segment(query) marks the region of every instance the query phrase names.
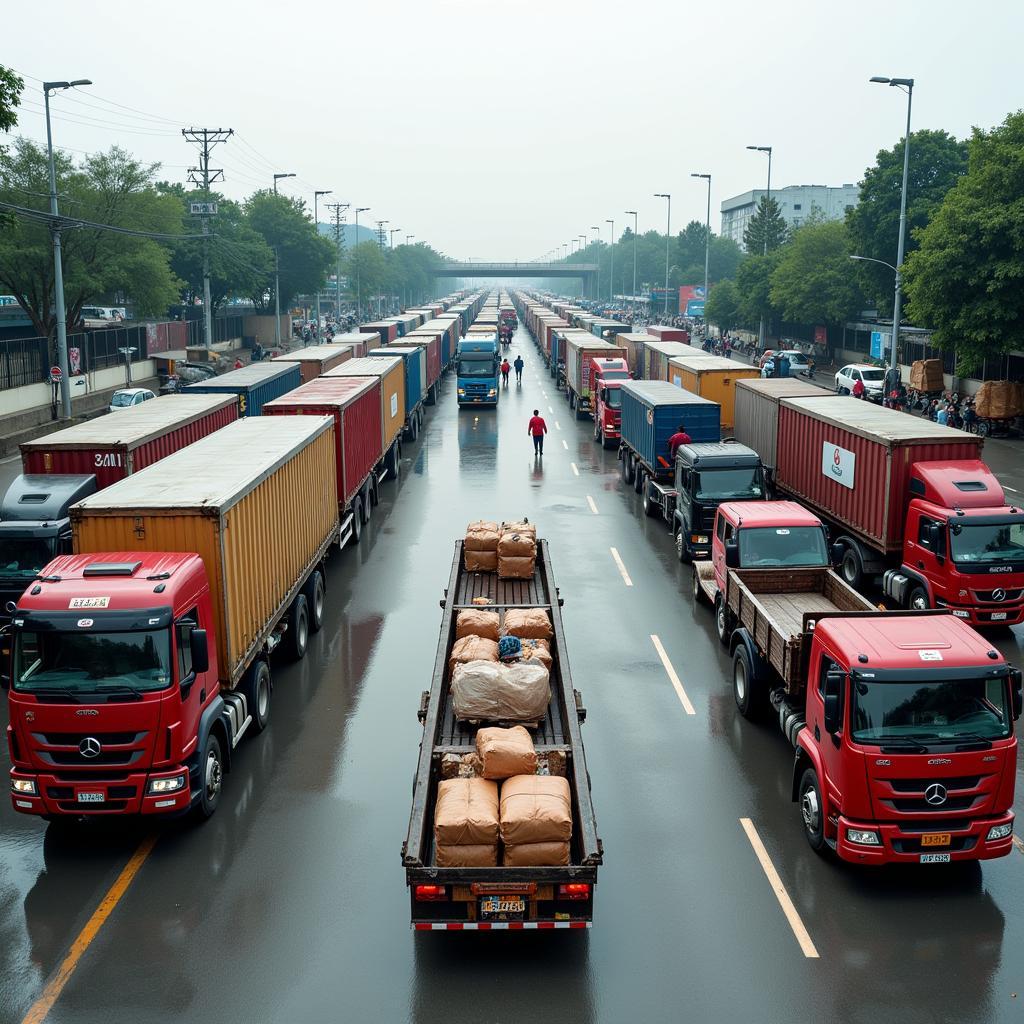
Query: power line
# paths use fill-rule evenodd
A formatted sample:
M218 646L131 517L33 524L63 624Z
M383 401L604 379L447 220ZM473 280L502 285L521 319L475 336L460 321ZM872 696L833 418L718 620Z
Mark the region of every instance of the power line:
M73 228L88 228L132 236L172 242L203 238L202 234L175 234L135 230L74 217L54 216L47 212L0 201L0 209L4 209L24 218L49 224L53 229L62 231Z

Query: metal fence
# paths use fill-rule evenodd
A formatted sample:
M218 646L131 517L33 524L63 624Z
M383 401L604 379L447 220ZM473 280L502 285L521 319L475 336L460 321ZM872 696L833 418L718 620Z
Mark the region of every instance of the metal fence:
M235 316L215 316L212 320L212 339L215 344L243 337L243 316L233 315ZM188 323L189 335L188 345L199 347L205 345L204 327L202 319L189 319Z
M48 344L46 338L24 338L0 341L0 391L47 381L49 371Z

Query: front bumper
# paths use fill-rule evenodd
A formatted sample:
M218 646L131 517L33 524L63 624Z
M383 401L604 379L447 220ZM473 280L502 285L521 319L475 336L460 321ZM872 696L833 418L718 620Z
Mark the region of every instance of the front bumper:
M76 817L98 817L116 815L172 815L189 811L193 797L188 771L179 767L171 770L148 773L143 772L119 773L116 779L99 779L95 781L69 780L52 773L31 773L12 768L10 774L12 787L11 798L14 810L25 814ZM151 780L179 776L185 770L185 788L172 793L146 794ZM30 780L35 782L36 794L27 794L13 791L14 780ZM81 800L80 794L99 795L102 799Z
M1024 603L1009 605L999 605L989 604L966 607L957 606L940 600L936 602L937 607L948 611L955 616L976 627L1011 626L1024 622Z

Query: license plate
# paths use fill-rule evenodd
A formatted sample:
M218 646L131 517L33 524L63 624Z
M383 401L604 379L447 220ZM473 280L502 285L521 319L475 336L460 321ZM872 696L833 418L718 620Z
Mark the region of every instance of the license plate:
M1007 617L1007 612L993 612L990 617L992 621L1005 621Z
M951 860L951 854L947 853L931 853L927 854L921 854L918 861L923 864L934 863L949 863Z
M526 907L525 899L495 896L482 898L480 902L481 917L503 919L518 919L524 915Z
M101 803L105 801L105 794L101 792L80 792L76 794L78 803Z
M951 843L951 833L935 833L933 834L924 834L921 838L921 845L924 847L934 847L949 846Z

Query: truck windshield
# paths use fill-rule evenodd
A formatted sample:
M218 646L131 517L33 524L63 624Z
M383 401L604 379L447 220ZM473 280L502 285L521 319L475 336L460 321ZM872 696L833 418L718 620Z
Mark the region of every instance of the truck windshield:
M458 377L494 377L497 373L494 357L489 355L476 358L464 356L460 358L457 373Z
M759 499L763 497L762 473L759 466L738 468L708 469L695 474L695 496L699 499L736 500Z
M1015 522L971 525L956 523L950 529L951 554L954 561L960 563L991 563L1024 562L1024 522Z
M16 633L12 676L15 689L24 692L66 690L72 694L96 693L99 687L111 685L127 686L139 691L154 691L166 688L171 682L170 640L168 629L109 633L89 632L38 632L23 630Z
M610 371L603 371L601 374L601 379L605 381L627 380L631 378L628 372L623 370L612 370Z
M1011 717L1008 706L1008 688L1005 678L907 682L855 680L853 690L853 740L861 742L876 743L903 738L924 742L955 742L960 738L999 739L1009 737Z
M611 409L617 409L621 408L621 390L616 388L606 390L606 405Z
M820 527L807 526L803 527L779 527L741 528L739 534L740 565L745 568L757 568L815 566L824 566L828 564L827 550L824 533Z
M53 557L53 543L45 538L0 538L0 576L31 579L35 577Z

